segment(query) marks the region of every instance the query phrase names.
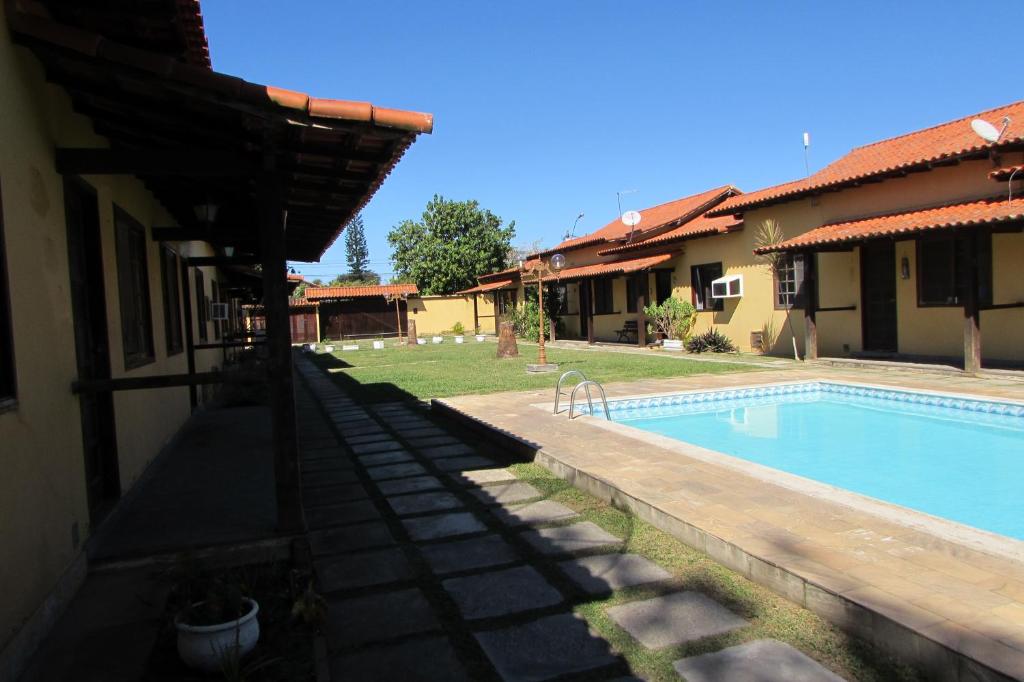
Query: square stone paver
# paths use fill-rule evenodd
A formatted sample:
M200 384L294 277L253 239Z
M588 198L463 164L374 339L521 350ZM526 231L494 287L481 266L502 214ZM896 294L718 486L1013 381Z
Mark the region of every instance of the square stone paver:
M541 618L525 624L497 630L475 633L475 637L505 682L534 682L608 666L619 660L612 653L607 642L590 631L586 622L580 617L567 613Z
M443 433L439 434L423 436L413 436L408 433L403 432L402 435L413 447L420 448L443 445L452 445L460 442L458 438Z
M469 620L502 616L552 606L562 602L562 594L547 582L532 566L519 566L465 577L451 578L443 581L442 585L455 602L463 617Z
M376 484L381 493L386 496L409 493L420 492L431 490L443 490L444 486L438 478L430 476L419 476L415 477L384 481L382 481Z
M704 594L691 591L684 591L660 597L613 606L606 611L610 618L648 649L657 649L724 633L745 626L747 622Z
M312 529L330 526L342 525L378 519L380 515L375 505L370 500L362 500L353 502L309 508L305 510L307 525Z
M394 544L394 539L389 530L386 523L382 521L372 521L339 527L323 529L311 532L309 536L310 543L313 554L317 556L336 554L358 550L386 546Z
M533 486L523 481L514 481L510 482L500 483L472 490L469 493L486 505L504 504L522 502L542 496L542 493Z
M411 539L415 541L422 541L486 531L486 526L471 513L467 512L457 512L420 518L406 519L402 521Z
M423 456L430 459L435 459L449 457L454 457L470 455L477 455L476 451L469 446L462 443L455 444L436 446L424 448L417 448L418 452Z
M316 560L314 564L321 592L326 593L340 590L360 588L397 582L411 579L414 574L403 552L397 548L384 549Z
M415 588L345 599L328 599L328 642L332 651L353 648L369 642L390 639L400 636L439 629L439 624L429 603L421 591Z
M427 473L423 466L414 462L409 463L395 464L371 467L367 469L367 475L373 480L383 480L423 475Z
M347 682L378 682L382 680L408 682L431 682L437 680L448 682L467 682L471 679L461 664L450 642L444 636L415 639L387 646L370 648L348 655L332 657L329 664L331 679Z
M843 679L793 647L774 640L762 639L731 647L715 652L682 659L673 664L676 671L689 682L717 682L723 680L734 682L843 682Z
M448 436L448 433L443 429L433 426L422 426L422 427L407 429L403 429L400 431L401 435L407 439L411 440L415 438L425 437Z
M359 483L349 483L329 486L308 488L303 491L303 503L309 506L321 506L346 502L363 499L367 499L368 495L363 485Z
M543 500L536 502L518 506L504 506L493 509L492 513L503 523L509 526L517 526L549 523L567 520L577 517L578 513L562 504L549 500Z
M359 461L366 467L372 466L410 462L414 461L413 455L405 450L398 450L394 451L384 452L360 456Z
M399 450L403 448L402 444L395 440L385 440L366 443L354 443L349 446L354 454L358 456L386 451Z
M489 468L487 469L469 470L449 473L448 476L455 482L461 485L468 486L486 486L499 483L519 480L514 475L505 468Z
M469 469L476 469L497 466L497 463L490 459L482 456L472 455L438 459L433 462L440 470L447 472Z
M622 541L591 522L587 521L566 526L523 531L521 537L536 550L546 555L560 555L606 548L615 545L620 545Z
M359 481L358 476L353 469L336 469L324 471L308 471L304 464L302 467L302 482L305 487L322 487L348 483L355 483Z
M354 466L353 462L346 456L340 455L334 457L323 459L303 459L300 466L301 470L304 474L317 472L339 470L352 470Z
M656 564L639 555L614 553L591 556L559 562L558 566L568 579L586 593L592 595L608 594L615 590L670 579L673 575Z
M355 436L346 436L345 439L350 445L355 444L361 444L389 440L394 440L387 432L379 431L378 432Z
M386 498L389 504L396 514L400 516L448 510L458 508L463 506L457 497L449 492L428 492L397 496Z
M490 535L481 537L425 546L420 549L421 553L434 572L441 575L456 572L503 565L517 561L519 557L514 548L498 535Z

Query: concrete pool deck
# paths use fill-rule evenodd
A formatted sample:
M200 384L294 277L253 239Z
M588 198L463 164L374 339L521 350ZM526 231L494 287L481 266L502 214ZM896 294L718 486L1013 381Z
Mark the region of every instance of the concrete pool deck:
M627 508L745 576L772 589L942 680L1024 678L1024 543L967 529L923 514L908 514L891 505L861 505L841 495L824 495L702 455L708 452L680 443L669 444L621 429L597 428L597 420L586 416L572 421L537 406L551 404L551 390L457 397L433 401L437 412L485 427L494 438L514 439L541 464L593 494ZM899 370L841 369L812 365L797 369L683 377L606 385L609 398L820 379L1024 401L1024 383L1014 378L951 376Z

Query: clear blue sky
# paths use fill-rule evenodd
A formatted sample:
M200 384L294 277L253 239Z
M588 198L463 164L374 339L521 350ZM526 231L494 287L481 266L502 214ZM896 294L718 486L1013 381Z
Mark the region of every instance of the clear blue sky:
M337 0L204 0L202 4L214 68L252 81L300 90L321 97L364 100L383 106L433 112L436 132L420 137L364 212L373 269L389 274L387 231L403 218L417 218L434 192L456 199L474 198L503 218L517 221L517 244L556 243L580 211L586 212L576 234L596 229L617 216L615 191L637 189L624 198L624 209L649 206L729 182L747 191L803 176L802 131L810 130L812 171L857 146L1022 98L1009 27L1023 25L1024 3L1011 2L982 5L959 2L613 2L604 0L488 2L344 2ZM296 265L304 275L328 279L345 269L342 239L315 265Z

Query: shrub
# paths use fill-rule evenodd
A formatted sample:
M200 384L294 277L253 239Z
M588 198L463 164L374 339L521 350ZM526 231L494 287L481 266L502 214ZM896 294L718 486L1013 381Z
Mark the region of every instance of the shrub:
M714 329L692 337L686 341L685 346L687 350L694 353L711 352L717 352L721 353L736 352L736 347L729 338Z
M513 324L513 330L516 337L532 341L536 341L538 337L539 318L537 301L528 300L513 308L509 316ZM549 338L549 330L545 328L545 339Z
M692 304L674 297L670 297L661 304L652 304L644 307L644 312L651 320L648 326L648 333L660 332L670 338L683 340L689 336L696 318L696 310Z
M452 330L453 334L459 336L464 335L464 327L460 320L453 325Z

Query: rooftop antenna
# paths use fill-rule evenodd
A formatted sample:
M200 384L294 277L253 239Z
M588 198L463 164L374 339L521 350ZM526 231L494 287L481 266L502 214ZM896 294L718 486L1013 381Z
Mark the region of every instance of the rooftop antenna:
M810 144L810 133L805 131L803 134L803 142L804 154L806 177L809 177L810 174L809 169L809 162L808 151Z
M990 123L983 119L973 119L970 124L973 131L979 136L989 143L998 143L1007 129L1011 120L1009 116L1004 116L1002 120L1002 128L998 130Z
M571 230L566 233L563 239L567 239L574 236L575 227L576 227L580 219L584 218L584 212L581 211L577 216L574 222Z
M621 219L623 215L621 204L621 196L628 194L636 193L638 191L635 189L631 189L629 190L624 190L616 192L617 198L618 211Z

